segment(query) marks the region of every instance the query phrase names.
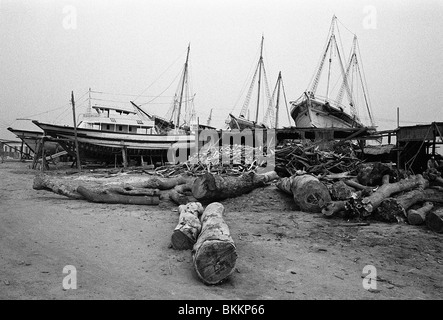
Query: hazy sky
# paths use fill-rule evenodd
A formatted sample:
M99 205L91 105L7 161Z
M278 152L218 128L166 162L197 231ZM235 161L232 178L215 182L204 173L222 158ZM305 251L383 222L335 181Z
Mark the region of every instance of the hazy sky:
M214 108L212 125L222 128L229 112L239 113L243 101L239 98L257 61L261 35L265 37L264 60L271 88L281 70L288 100L295 100L307 89L324 47L332 15L336 15L342 24L358 36L362 59L376 123L380 129L394 129L396 125L396 108L400 107L400 126L443 120L443 0L379 0L319 0L315 1L277 0L145 0L119 1L103 0L85 1L0 0L0 138L13 138L5 127L30 128L29 124L16 118L29 118L52 122L71 121L69 102L71 91L75 93L79 111L87 104L84 95L88 89L109 93L145 95L135 100L142 104L165 91L155 104L144 104L145 110L165 116L177 85L175 81L185 60L187 44L191 42L190 65L192 90L195 94L195 106L201 122L206 122L210 109ZM96 98L127 102L136 97L93 94ZM343 39L352 39L352 34L343 27L339 27ZM344 43L347 54L351 43Z

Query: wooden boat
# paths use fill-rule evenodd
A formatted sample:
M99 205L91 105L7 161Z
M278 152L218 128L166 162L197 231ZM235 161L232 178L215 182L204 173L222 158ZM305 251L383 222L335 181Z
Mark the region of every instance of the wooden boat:
M184 149L188 150L194 147L194 136L186 123L181 126L176 125L173 121L148 113L131 100L131 108L99 105L90 106L85 114L82 114L78 126L65 126L46 123L34 120L32 122L43 130L44 134L56 138L60 145L71 155L76 157L76 140L78 144L78 149L81 160L98 160L113 163L122 160L124 164L132 158L142 163L146 160L152 162L172 160L167 157L169 151ZM187 81L189 46L182 78L181 94L176 106L174 103L174 115L176 115L176 123L181 123L180 110L183 99L184 86Z
M318 68L315 73L309 90L305 91L298 100L291 102L291 115L297 127L334 128L348 128L375 127L369 102L369 98L363 75L363 71L358 62L357 46L357 37L354 35L352 50L346 68L342 59L343 55L337 42L334 29L338 28L337 22L337 18L333 16L328 39L325 50L322 54ZM334 55L339 64L341 85L335 100L329 98L332 94L331 83L331 66ZM326 96L317 95L317 90L328 53L329 53L329 59L328 74L326 88ZM363 106L357 105L356 91L357 87L364 99L362 103L366 109L370 120L370 124L366 125L361 121L358 113L358 109ZM347 98L348 106L342 103L344 96Z
M230 129L237 129L242 130L248 128L248 129L261 128L269 128L274 127L274 123L275 119L273 98L271 96L267 77L263 60L263 48L264 38L262 35L260 54L259 60L253 76L252 80L239 116L235 116L230 112L226 123ZM255 85L256 79L258 86L255 113L255 120L251 120L245 116L249 114L249 105ZM266 111L264 118L259 123L260 105L265 103ZM266 99L261 98L261 86L263 81L266 94Z
M28 147L31 152L35 154L38 148L38 144L41 139L44 135L42 131L35 131L16 129L9 127L6 129L14 134L23 141L24 144ZM48 141L45 145L46 152L50 155L58 153L63 150L61 146L56 142ZM32 154L27 154L28 158Z

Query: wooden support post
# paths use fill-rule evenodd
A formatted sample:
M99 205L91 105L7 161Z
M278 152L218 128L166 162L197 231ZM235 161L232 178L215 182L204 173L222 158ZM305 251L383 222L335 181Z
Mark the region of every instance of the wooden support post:
M36 146L34 155L33 160L32 169L36 169L38 161L39 154L41 153L41 139L38 139L36 142Z
M123 164L124 168L127 168L128 166L127 156L127 152L126 147L123 147L122 150Z
M20 157L21 161L24 161L23 152L24 142L22 139L21 143L20 152Z
M81 161L79 153L78 139L77 136L77 128L76 121L75 108L74 95L72 90L71 94L71 98L73 114L73 121L74 135L75 141L76 157L76 161L78 170L80 171L82 170L81 165Z
M46 167L48 166L46 161L45 148L45 137L42 137L41 148L41 159L42 161L40 170L43 171L48 168Z

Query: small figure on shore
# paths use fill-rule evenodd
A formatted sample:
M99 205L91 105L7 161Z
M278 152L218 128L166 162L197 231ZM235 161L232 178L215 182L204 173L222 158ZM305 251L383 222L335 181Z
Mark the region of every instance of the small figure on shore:
M434 156L430 156L432 157L428 160L427 164L427 168L430 169L437 169L438 165L437 161L436 161Z

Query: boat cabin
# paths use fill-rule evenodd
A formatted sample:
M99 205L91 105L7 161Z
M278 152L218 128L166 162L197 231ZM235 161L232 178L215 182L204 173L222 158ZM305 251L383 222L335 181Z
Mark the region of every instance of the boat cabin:
M117 132L133 134L155 134L155 123L148 118L133 111L111 107L93 106L92 108L95 112L86 113L82 115L82 119L78 126L82 128L90 129L109 132Z

